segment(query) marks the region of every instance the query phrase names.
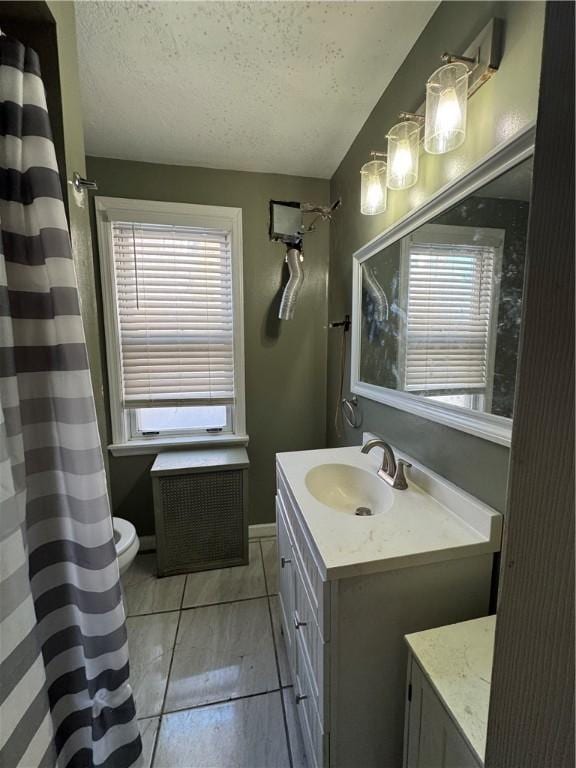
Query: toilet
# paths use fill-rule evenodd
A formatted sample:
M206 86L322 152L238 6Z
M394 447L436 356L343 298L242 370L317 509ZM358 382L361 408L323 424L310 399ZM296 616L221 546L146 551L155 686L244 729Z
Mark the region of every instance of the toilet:
M116 549L119 566L119 570L121 575L129 568L138 552L140 543L135 528L133 524L121 518L113 517L114 540Z

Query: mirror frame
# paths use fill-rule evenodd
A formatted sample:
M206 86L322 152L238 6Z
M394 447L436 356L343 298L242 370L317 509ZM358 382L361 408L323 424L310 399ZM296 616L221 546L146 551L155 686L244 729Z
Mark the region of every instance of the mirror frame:
M362 279L362 264L369 258L454 206L480 188L534 154L535 124L531 123L505 143L501 144L461 177L439 189L434 195L356 251L353 255L352 331L351 360L351 391L356 395L373 400L502 445L509 446L511 441L512 419L441 403L416 395L364 382L360 379L360 366Z

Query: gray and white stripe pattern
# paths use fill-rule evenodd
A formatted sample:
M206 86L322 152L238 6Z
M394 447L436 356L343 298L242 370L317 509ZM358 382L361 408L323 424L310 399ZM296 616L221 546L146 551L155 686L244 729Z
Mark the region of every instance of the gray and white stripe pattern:
M122 768L139 764L141 748L129 678L127 639L109 506L65 211L37 55L14 39L1 36L0 41L0 671L0 767Z

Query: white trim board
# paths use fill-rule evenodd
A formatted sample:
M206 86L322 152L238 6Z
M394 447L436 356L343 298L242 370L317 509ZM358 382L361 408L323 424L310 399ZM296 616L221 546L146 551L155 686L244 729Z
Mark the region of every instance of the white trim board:
M530 157L534 153L535 124L531 123L522 131L495 149L460 178L444 186L422 205L408 213L392 226L364 245L353 254L351 369L351 391L355 394L508 447L511 441L512 419L474 411L361 381L360 376L362 265L364 261L432 220L511 168Z
M156 539L155 535L151 535L147 536L139 536L140 545L139 552L148 552L156 550Z
M143 440L131 440L121 444L108 444L108 450L115 456L157 454L161 452L177 449L185 450L190 449L234 445L247 446L249 442L249 435L224 433L207 436L202 435L176 438L166 438Z
M249 526L249 539L252 540L262 538L268 538L276 536L276 523L268 523L266 524L255 524Z
M268 523L266 524L255 524L249 526L249 540L251 541L263 538L271 538L276 537L276 523ZM150 552L156 550L156 535L149 535L147 536L139 536L140 545L139 552Z

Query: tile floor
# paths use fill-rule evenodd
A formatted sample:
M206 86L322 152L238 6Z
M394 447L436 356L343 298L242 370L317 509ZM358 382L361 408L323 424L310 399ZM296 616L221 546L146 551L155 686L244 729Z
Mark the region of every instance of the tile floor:
M159 579L155 578L155 554L140 554L123 579L131 663L131 677L143 741L145 768L307 768L278 615L276 541L270 538L250 541L250 565Z

